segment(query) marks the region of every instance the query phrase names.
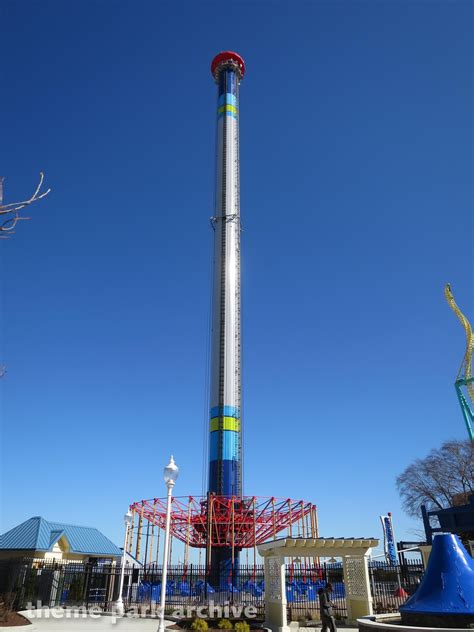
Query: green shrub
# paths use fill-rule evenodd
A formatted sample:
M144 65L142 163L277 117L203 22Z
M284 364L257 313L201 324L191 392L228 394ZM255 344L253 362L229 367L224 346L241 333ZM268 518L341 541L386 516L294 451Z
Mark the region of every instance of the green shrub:
M227 619L222 618L218 623L218 628L224 630L231 630L233 629L233 625L232 622Z
M237 622L235 625L235 632L250 632L250 627L248 623L243 621L241 622Z
M196 632L207 632L208 628L208 624L206 620L205 619L195 618L192 623L190 628Z

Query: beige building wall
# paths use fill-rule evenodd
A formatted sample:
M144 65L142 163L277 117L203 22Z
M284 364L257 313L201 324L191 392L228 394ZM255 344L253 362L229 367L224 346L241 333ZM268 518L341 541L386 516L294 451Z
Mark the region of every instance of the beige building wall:
M106 559L113 561L120 558L108 556L99 556L95 555L91 556L87 554L68 553L53 551L43 552L45 551L21 550L2 550L0 553L0 560L11 559L32 558L39 561L52 561L56 560L64 563L69 562L86 562L99 557L102 559Z

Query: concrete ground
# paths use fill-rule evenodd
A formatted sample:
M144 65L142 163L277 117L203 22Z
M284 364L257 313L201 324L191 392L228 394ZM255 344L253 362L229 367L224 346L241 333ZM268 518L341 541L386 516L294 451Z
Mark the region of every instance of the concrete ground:
M85 616L81 613L77 618L72 615L66 618L64 608L38 611L24 611L20 613L31 621L31 626L8 628L0 628L0 630L10 630L30 632L36 631L41 632L84 632L88 631L101 632L129 632L157 632L159 624L159 618L121 617L109 615ZM165 621L165 626L173 625L172 621Z
M0 628L0 630L4 630L32 632L36 631L41 632L111 632L115 631L122 632L157 632L159 624L158 618L142 618L118 617L107 615L89 616L83 617L82 613L77 619L73 616L65 617L65 609L52 609L48 611L43 610L40 617L36 611L25 611L21 613L32 622L31 626L8 628ZM341 632L358 632L357 628L351 627L340 627ZM320 632L320 628L308 629L308 632ZM173 625L172 621L165 621L165 626Z

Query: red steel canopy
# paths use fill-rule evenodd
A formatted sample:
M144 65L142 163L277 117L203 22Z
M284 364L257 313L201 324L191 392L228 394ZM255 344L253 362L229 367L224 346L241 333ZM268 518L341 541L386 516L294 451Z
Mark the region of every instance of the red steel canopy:
M200 548L209 547L221 547L250 548L262 543L286 529L292 529L309 537L317 536L316 506L308 502L270 497L230 497L211 495L207 497L195 498L191 496L182 498L172 497L170 532L173 536L190 546ZM129 508L142 519L165 530L167 498L155 498L136 502Z

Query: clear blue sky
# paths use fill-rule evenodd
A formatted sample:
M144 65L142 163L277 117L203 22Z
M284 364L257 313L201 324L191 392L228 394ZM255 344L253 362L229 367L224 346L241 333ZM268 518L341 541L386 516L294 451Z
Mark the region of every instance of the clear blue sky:
M1 359L9 368L2 382L3 486L2 532L30 516L96 526L120 543L123 513L130 501L163 495L162 468L172 451L182 471L175 493L200 494L202 487L205 379L213 202L215 88L208 68L213 55L226 48L240 52L248 64L241 92L245 441L245 491L250 494L302 498L318 504L321 530L324 535L380 536L379 514L392 510L397 537L412 539L414 523L402 514L394 478L411 462L448 439L467 437L452 385L464 351L463 330L443 299L443 283L450 281L459 304L474 318L472 262L472 4L468 2L174 2L2 2L2 165L8 202L31 191L42 168L54 193L34 208L11 242L1 242Z

